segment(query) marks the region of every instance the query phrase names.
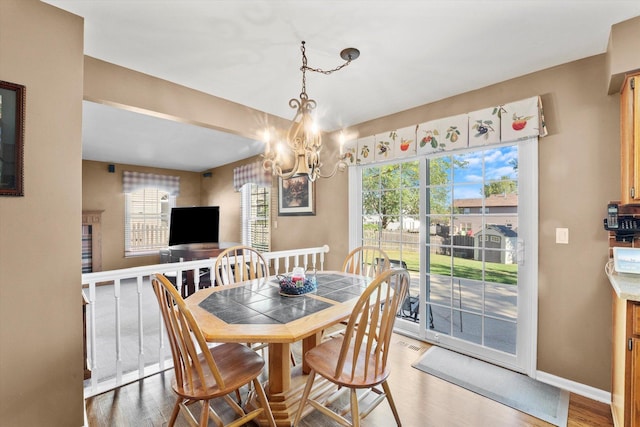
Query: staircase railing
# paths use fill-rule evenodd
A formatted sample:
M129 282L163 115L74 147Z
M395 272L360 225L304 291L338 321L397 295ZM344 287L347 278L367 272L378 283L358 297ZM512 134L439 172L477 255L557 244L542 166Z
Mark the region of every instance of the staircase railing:
M200 272L213 269L215 258L201 260L161 264L82 274L82 288L87 301L86 310L86 337L88 365L92 376L85 381L85 398L116 388L172 367L171 353L167 346L164 327L150 283L150 276L155 273L162 273L174 279L180 292L185 274L192 271L195 289L200 290ZM298 266L311 270L324 271L325 254L330 248L326 246L262 253L270 265L272 274L283 274Z

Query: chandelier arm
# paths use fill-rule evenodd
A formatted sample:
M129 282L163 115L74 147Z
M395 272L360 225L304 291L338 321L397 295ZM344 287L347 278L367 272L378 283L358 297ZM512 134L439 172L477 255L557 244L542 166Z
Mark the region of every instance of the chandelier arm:
M348 166L348 165L343 159L339 159L334 166L334 167L330 173L326 175L321 174L318 168L318 172L317 174L319 178L330 178L334 176L339 170L341 171L345 170Z

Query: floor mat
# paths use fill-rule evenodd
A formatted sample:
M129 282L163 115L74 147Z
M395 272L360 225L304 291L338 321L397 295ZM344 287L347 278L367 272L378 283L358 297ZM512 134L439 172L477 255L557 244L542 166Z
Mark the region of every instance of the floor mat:
M486 397L560 427L565 427L567 423L569 398L569 392L535 380L523 374L518 373L439 347L433 346L423 354L413 367Z

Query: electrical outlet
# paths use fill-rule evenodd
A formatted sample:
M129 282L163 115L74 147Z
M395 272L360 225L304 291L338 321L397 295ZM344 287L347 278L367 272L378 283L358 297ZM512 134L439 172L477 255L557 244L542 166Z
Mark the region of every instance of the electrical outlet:
M569 232L568 228L556 228L556 243L559 244L568 244L569 242Z

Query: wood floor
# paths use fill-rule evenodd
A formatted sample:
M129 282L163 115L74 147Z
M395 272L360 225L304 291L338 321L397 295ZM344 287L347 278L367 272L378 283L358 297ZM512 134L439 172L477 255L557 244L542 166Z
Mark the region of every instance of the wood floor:
M552 425L415 369L411 365L429 345L398 334L392 338L393 350L389 356L391 371L389 382L404 427L450 427L489 426L493 427L550 426ZM174 372L169 371L88 399L86 405L89 427L166 426L175 400L171 385ZM570 401L568 427L613 427L613 422L608 405L572 394ZM362 423L363 427L385 427L396 425L387 403L383 401ZM316 412L303 419L301 425L307 427L331 427L339 425ZM176 426L180 427L187 426L185 419L180 414Z

